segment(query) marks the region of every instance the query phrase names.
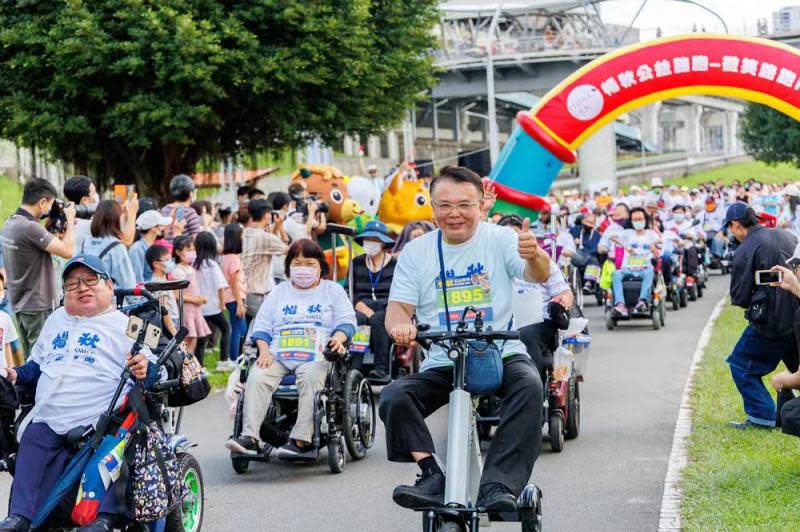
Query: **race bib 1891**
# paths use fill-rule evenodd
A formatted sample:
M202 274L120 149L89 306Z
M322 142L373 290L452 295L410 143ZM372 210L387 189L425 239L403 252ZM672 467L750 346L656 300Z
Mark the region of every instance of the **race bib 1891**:
M278 334L278 347L276 353L277 360L303 362L310 362L314 360L317 353L321 353L322 344L318 329L311 327L282 328Z

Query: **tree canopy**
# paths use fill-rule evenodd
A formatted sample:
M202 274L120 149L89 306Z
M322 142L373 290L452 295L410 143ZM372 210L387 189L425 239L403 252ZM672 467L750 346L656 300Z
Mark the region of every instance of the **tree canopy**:
M339 133L370 133L397 122L406 108L433 82L430 50L433 45L432 27L436 19L437 0L226 0L16 0L0 4L0 135L26 146L36 146L107 183L113 180L133 182L146 193L165 194L169 175L192 171L200 159L298 146L314 136L330 143Z
M794 119L770 107L754 103L748 103L745 112L741 118L741 128L740 135L746 149L750 153L758 160L771 164L787 162L800 167L800 124Z

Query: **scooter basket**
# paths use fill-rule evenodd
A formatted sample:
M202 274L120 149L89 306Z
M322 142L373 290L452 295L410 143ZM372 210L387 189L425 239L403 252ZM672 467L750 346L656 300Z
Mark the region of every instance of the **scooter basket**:
M493 393L501 387L503 375L503 365L501 352L495 344L490 342L469 342L465 368L465 389L472 394L480 395Z

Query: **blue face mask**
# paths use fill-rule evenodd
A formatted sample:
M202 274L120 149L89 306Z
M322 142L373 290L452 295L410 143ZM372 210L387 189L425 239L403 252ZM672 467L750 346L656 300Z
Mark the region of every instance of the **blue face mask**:
M687 216L683 213L675 213L673 216L674 221L678 223L685 221L686 217Z
M636 230L642 230L645 228L646 222L644 221L638 220L632 222L633 228Z

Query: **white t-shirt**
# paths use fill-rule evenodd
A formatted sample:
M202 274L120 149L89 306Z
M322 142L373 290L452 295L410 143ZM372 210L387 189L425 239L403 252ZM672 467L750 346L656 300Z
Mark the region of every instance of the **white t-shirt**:
M465 306L471 305L483 312L484 326L491 326L496 330L506 330L512 317L511 295L514 277L523 278L526 263L518 254L518 236L512 229L481 222L472 238L463 244L453 245L442 242L445 272L448 284L447 293L451 327L459 320ZM393 278L389 300L414 305L419 323L430 324L432 332L446 330L446 317L437 248L438 231L432 231L408 243L399 257ZM453 365L441 348L433 345L422 365L422 370ZM502 356L528 352L520 340L510 340L505 343Z
M129 317L116 309L90 318L69 316L63 307L59 307L46 321L29 359L39 365L41 372L36 388L36 406L41 405L32 422L45 422L56 434L63 434L77 426L95 424L112 399L124 367L126 355L133 346L134 341L125 335ZM156 358L145 345L141 351L150 361L155 362ZM132 385L130 379L123 390L120 402Z
M0 311L0 347L4 347L14 341L18 340L18 335L12 319L10 315L3 311ZM4 368L7 367L5 357L1 348L0 350L0 368Z
M322 280L314 289L304 290L297 289L289 282L281 283L266 296L255 318L251 338L260 338L270 343L270 352L288 369L293 369L307 361L320 360L324 344L336 327L344 325L356 326L355 312L342 286L329 280Z
M633 249L633 253L626 252L623 259L621 270L642 270L652 268L652 253L650 250L650 246L660 240L658 236L653 230L645 230L640 236L634 229L626 229L619 238L619 239L626 249Z
M201 306L201 311L203 316L211 316L222 312L220 306L219 289L228 288L228 283L218 264L214 261L206 260L197 271L197 276L198 288L201 294L207 298L207 302Z
M86 238L91 237L91 219L86 219L76 218L74 228L74 250L81 250L83 243Z

